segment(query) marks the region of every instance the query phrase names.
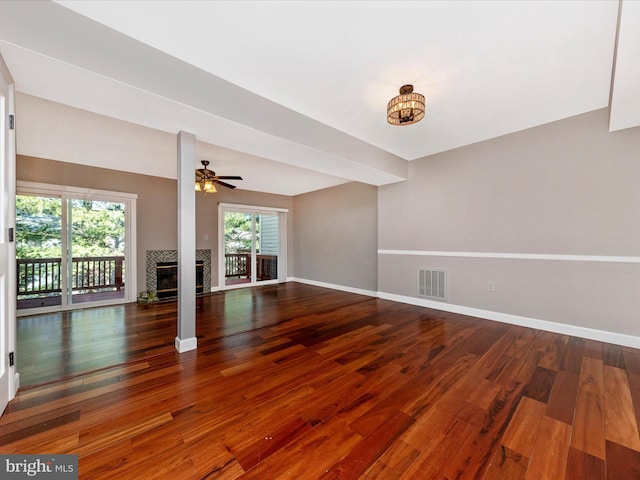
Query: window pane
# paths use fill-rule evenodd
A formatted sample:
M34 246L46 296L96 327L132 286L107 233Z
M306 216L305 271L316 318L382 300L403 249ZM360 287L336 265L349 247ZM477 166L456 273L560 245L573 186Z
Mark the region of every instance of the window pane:
M56 305L61 305L63 275L61 271L62 233L62 224L61 220L62 202L61 198L51 198L35 196L16 195L16 250L18 283L17 292L17 309L23 309Z
M72 259L70 267L70 279L73 303L77 303L118 298L124 298L125 268L125 204L103 201L71 199L71 229L72 233L71 244Z

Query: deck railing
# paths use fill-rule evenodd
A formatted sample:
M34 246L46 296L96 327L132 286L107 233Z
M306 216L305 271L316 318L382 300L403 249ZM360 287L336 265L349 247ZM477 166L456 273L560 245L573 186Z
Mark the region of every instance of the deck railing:
M72 262L71 278L73 291L91 291L109 289L122 290L124 286L123 274L124 268L124 256L110 256L108 257L73 257ZM61 258L37 258L33 259L17 259L17 296L43 295L62 292ZM250 278L252 273L251 253L236 253L234 254L225 254L225 278ZM257 267L256 276L258 280L277 279L277 255L266 255L258 254L257 259Z
M112 288L119 292L124 286L123 276L124 264L124 256L109 256L105 257L73 257L71 276L73 291L87 291ZM17 296L57 293L62 291L61 258L38 258L34 259L17 259Z
M225 278L250 278L252 273L251 258L251 253L227 253L225 256ZM257 254L257 267L256 276L258 280L264 280L275 279L278 277L277 268L277 255L269 255Z
M225 253L225 278L239 278L251 276L251 254L239 253Z

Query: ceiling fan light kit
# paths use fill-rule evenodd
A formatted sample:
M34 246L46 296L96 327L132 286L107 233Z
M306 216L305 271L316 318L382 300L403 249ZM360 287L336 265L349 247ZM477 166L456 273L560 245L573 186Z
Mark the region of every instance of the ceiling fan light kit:
M203 167L195 170L196 179L195 182L195 190L204 192L205 193L216 193L217 191L215 184L223 186L228 188L235 189L235 186L222 181L220 180L242 180L242 177L238 176L220 176L215 174L215 172L207 168L210 162L207 160L201 160Z
M393 98L388 102L387 109L387 121L392 125L410 125L416 123L425 117L425 97L421 94L413 92L413 85L408 84L401 87L399 91L400 95Z
M196 181L195 184L195 190L198 191L202 191L206 193L216 193L217 191L216 187L215 186L212 181L208 180L206 181Z

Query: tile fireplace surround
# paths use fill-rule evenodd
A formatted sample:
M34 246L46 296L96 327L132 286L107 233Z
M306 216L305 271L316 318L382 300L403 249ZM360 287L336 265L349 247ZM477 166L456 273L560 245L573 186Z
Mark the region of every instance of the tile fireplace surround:
M156 291L157 285L157 279L156 264L159 262L178 262L177 250L148 250L146 253L146 287L147 291ZM196 261L204 261L203 268L203 292L208 294L211 290L211 250L196 250Z

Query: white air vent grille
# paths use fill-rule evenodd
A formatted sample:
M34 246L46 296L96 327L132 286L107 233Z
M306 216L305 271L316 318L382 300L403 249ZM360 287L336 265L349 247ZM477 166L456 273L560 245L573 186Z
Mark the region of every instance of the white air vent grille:
M447 272L444 270L434 270L421 268L419 271L418 296L436 300L447 301Z

